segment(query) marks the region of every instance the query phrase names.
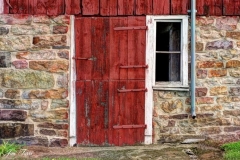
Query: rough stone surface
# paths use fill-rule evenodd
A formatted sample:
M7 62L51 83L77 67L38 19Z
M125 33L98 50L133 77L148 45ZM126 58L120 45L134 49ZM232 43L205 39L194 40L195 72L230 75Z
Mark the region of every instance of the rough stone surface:
M26 111L18 110L0 110L0 120L16 121L25 121L27 118L27 113Z
M196 95L198 97L206 96L207 95L208 89L206 88L196 88L195 96Z
M8 88L30 89L31 88L44 88L42 89L48 88L52 88L54 85L54 76L48 73L35 71L31 71L23 70L25 71L15 70L8 70L4 72L2 76L2 86Z
M210 95L212 96L223 95L227 95L227 87L225 86L221 86L219 87L214 87L210 89Z
M205 61L201 62L198 62L197 66L198 64L198 68L222 68L223 66L223 62L219 62L209 61Z
M14 138L24 136L33 136L34 134L34 126L33 124L29 124L13 123L1 123L0 126L0 138Z
M5 93L5 97L8 98L12 99L16 99L20 98L20 91L18 90L12 89L8 89Z
M69 113L69 100L68 93L70 88L68 82L69 73L70 34L68 33L70 26L70 16L65 15L56 17L52 17L41 15L16 15L12 14L6 15L1 14L0 19L0 96L0 120L3 122L0 125L0 136L1 140L9 139L14 142L26 145L36 145L49 146L51 141L52 145L60 146L64 146L68 145ZM43 127L38 124L50 123L53 127Z
M68 144L68 140L66 139L52 139L50 142L50 147L66 147Z
M30 61L29 64L29 68L36 70L42 71L55 72L66 72L68 69L68 62L66 61Z
M220 40L218 41L209 42L206 44L206 48L209 50L224 49L232 49L233 47L233 42L232 41Z

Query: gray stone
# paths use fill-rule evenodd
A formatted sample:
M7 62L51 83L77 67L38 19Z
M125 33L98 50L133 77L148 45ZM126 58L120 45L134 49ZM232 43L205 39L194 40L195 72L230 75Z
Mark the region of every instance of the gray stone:
M52 50L40 50L42 51L30 52L18 52L16 55L17 58L20 59L35 60L52 60L56 59L56 53Z
M12 25L11 32L15 35L28 35L43 34L49 34L50 32L50 27L46 25L14 25L13 27Z
M48 138L46 137L41 137L38 136L34 137L22 137L17 139L16 141L18 144L29 145L35 145L46 146L47 148L49 141L48 143Z
M40 88L45 89L54 87L54 79L53 75L48 73L44 72L21 70L8 70L4 72L2 78L2 86L9 88L18 88L25 89L36 88Z
M29 36L14 36L10 37L6 37L6 38L4 37L0 38L0 50L11 51L16 51L29 50L31 47L31 40Z
M6 27L0 27L0 35L7 35L9 33L9 29Z
M53 100L51 104L51 109L62 108L68 108L69 106L69 101L67 100Z
M16 121L25 121L27 118L27 113L26 111L18 110L0 110L0 120Z
M0 52L0 68L6 68L11 67L11 53L9 52Z
M206 48L209 50L222 49L232 49L233 47L233 42L231 41L223 40L219 40L217 41L209 42L206 44Z
M33 136L34 134L34 126L33 124L29 124L13 123L1 123L0 126L0 138L14 138L22 136Z

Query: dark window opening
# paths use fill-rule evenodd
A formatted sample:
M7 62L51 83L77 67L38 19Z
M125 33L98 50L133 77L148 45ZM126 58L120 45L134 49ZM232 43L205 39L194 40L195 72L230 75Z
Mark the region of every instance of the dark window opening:
M181 46L180 48L181 42L181 22L157 22L156 31L156 71L155 75L156 79L155 80L156 82L161 81L180 81L180 77L181 61L180 63L181 57Z

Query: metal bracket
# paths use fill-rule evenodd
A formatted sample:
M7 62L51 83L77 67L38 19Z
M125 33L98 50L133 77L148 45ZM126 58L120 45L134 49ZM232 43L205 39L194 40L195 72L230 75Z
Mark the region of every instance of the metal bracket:
M149 28L146 26L133 26L129 27L115 27L114 30L146 30Z
M146 130L147 126L148 125L116 125L112 127L115 129L128 129L141 128L145 128Z
M147 92L148 91L146 87L145 89L118 89L119 94L120 93L131 92L139 92L143 91Z
M148 66L149 65L133 65L129 66L120 66L120 68L127 68L125 69L130 68L146 68L147 70Z
M72 59L79 60L85 60L96 61L98 59L95 57L86 58L76 57L72 57Z

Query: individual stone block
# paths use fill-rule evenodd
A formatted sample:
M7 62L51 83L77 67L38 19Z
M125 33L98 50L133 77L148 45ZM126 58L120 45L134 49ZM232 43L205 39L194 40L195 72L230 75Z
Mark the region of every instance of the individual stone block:
M36 70L42 71L55 72L64 72L68 71L69 67L68 61L30 61L29 64L29 68Z
M233 116L238 117L240 114L240 110L224 110L223 113L224 116Z
M31 99L65 99L68 95L68 90L61 88L57 89L53 89L44 91L37 90L33 90L28 93L28 98Z
M54 17L52 21L53 23L60 24L70 24L70 16L68 15L59 15L61 16Z
M15 14L2 14L0 17L0 24L5 24L14 25L12 24L28 25L32 22L32 17L31 15Z
M213 105L215 106L208 105L204 105L206 106L202 106L198 107L200 108L200 111L205 112L212 111L213 112L220 111L224 108L220 105Z
M240 87L231 87L229 93L230 95L235 96L240 96Z
M0 27L0 35L7 35L9 33L9 29L6 27Z
M65 59L69 59L69 51L65 50L61 50L57 53L58 57Z
M66 147L68 144L68 140L66 139L52 139L51 138L49 147Z
M198 17L197 16L196 21L197 26L201 26L212 25L214 22L214 18L210 17Z
M197 78L201 79L205 79L207 77L208 71L206 70L197 70Z
M13 61L12 63L15 67L17 69L24 69L28 68L28 64L27 61L23 60L16 60L18 61Z
M5 93L5 97L8 98L12 99L16 99L20 98L20 91L15 89L8 89Z
M211 69L213 70L209 70L208 78L209 76L209 78L216 77L222 77L227 75L227 70L225 69L216 69L218 70Z
M226 63L226 68L236 68L240 67L240 61L238 60L231 60Z
M53 34L66 34L68 31L68 27L66 26L53 26Z
M172 119L188 119L189 115L188 117L188 114L180 114L176 115L173 115L168 118Z
M0 52L0 68L6 68L11 67L11 53L9 52Z
M22 136L33 136L34 134L34 126L33 124L29 124L13 123L1 123L0 126L0 138L14 138Z
M36 109L32 107L32 101L26 100L14 100L4 99L0 99L0 108L3 109L24 109L22 110Z
M225 86L220 86L218 87L214 87L210 89L210 95L212 96L223 95L227 95L227 87Z
M49 136L53 136L57 134L56 133L54 130L42 129L40 130L40 134Z
M233 132L240 131L240 127L224 127L224 132Z
M208 89L206 88L196 88L196 89L195 93L196 97L200 97L205 96L207 95Z
M226 35L226 37L233 39L240 40L240 32L227 32Z
M29 145L36 145L48 147L48 138L46 137L42 137L36 136L34 137L22 137L17 139L16 141L18 144Z
M221 131L220 127L210 127L208 128L201 128L200 130L200 134L203 135L217 134L221 133Z
M212 97L197 97L196 100L196 104L213 104L214 102L214 98Z
M167 101L163 102L160 106L161 109L166 113L176 112L180 110L181 112L183 109L183 104L181 100L177 100L173 101Z
M68 108L69 106L69 101L67 100L54 100L56 99L52 100L51 107L51 109L64 108Z
M31 47L31 41L29 36L12 36L10 37L4 37L0 38L0 50L11 51L16 51L16 50L20 51L25 50L29 50Z
M0 110L0 120L16 121L25 121L27 118L27 113L26 111L18 110Z
M240 76L240 70L238 69L234 69L230 71L229 74L231 77L239 78Z
M2 75L2 86L6 87L7 88L19 88L24 89L37 88L41 88L45 89L54 87L54 79L53 75L45 72L32 71L26 70L6 70Z
M46 123L41 123L37 125L38 127L43 128L48 128L59 129L57 130L62 129L66 130L70 127L69 126L68 124L60 124Z
M17 35L29 35L44 34L49 34L50 32L50 26L45 25L41 25L37 24L39 25L13 25L11 28L11 30L12 34Z
M16 58L20 59L35 60L52 60L56 59L56 53L52 50L39 50L41 51L31 52L19 52L16 54Z
M198 68L222 68L223 66L223 62L208 61L201 61L203 62L198 62L197 64Z
M41 36L33 37L33 44L37 46L43 46L47 47L52 46L66 46L67 44L67 39L66 35L57 35L53 36Z
M219 41L208 42L206 45L206 49L210 50L225 49L232 49L233 47L233 43L232 41L222 40L217 40Z
M57 77L57 82L56 80L57 84L57 87L62 88L66 88L67 90L69 81L68 77L68 74L62 74Z
M226 17L220 17L216 19L216 22L215 27L220 30L235 30L237 28L237 24L239 20L240 19L236 16L234 17L228 16Z

